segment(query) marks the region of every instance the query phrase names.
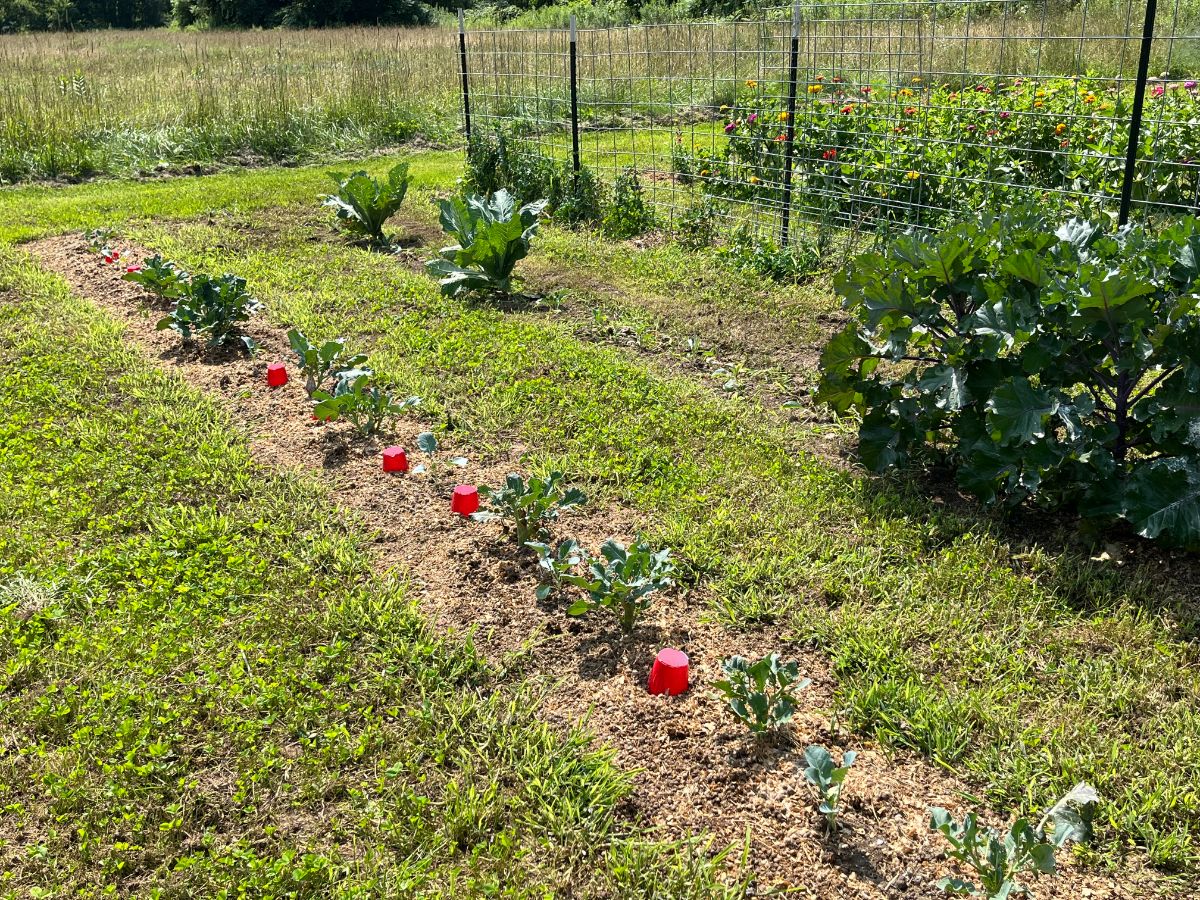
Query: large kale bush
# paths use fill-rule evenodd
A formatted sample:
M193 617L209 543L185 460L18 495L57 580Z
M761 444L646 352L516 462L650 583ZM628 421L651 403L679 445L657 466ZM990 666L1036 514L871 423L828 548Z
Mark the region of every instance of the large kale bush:
M936 234L905 234L882 253L868 253L853 261L834 282L852 321L824 347L817 397L841 413L860 412L859 450L862 462L877 473L918 460L954 464L960 484L989 503L1017 504L1031 499L1044 505L1073 507L1086 517L1127 520L1143 536L1191 546L1200 545L1200 238L1200 223L1192 217L1159 229L1132 226L1116 230L1076 218L1058 227L1034 210L1018 209L1001 216L980 216Z

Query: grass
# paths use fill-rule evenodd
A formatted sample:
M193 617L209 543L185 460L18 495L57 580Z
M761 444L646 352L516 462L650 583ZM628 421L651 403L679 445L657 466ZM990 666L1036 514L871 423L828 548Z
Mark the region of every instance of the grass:
M363 536L334 513L320 488L302 479L273 475L251 463L243 438L213 404L123 346L119 328L13 249L0 248L1 400L7 413L0 431L0 683L6 699L0 714L0 896L408 896L451 897L646 896L652 884L680 898L725 895L700 847L654 845L627 832L613 811L630 781L580 734L555 736L536 719L537 696L528 687L489 670L470 647L433 636L407 598L404 583L373 575Z
M583 338L578 321L541 312L511 313L444 300L431 280L396 260L345 246L312 243L311 224L271 205L293 203L301 192L282 172L265 171L186 182L122 186L127 234L197 270L230 270L246 276L276 324L297 325L310 334L343 334L369 350L378 372L404 392L424 396L429 416L481 451L521 441L535 472L558 468L590 492L645 513L653 539L673 545L712 602L710 614L735 628L763 621L781 622L797 643L812 643L827 652L839 677L836 716L891 745L914 748L976 782L997 807L1035 812L1082 778L1096 784L1104 798L1101 831L1106 858L1117 860L1126 848L1141 848L1163 869L1195 873L1200 852L1200 687L1190 562L1167 571L1154 555L1138 553L1124 567L1091 558L1091 550L1051 522L1004 523L963 505L942 503L921 484L876 480L826 461L830 425L805 425L745 397L726 397L663 360ZM600 271L619 289L618 306L652 309L664 327L717 297L731 324L754 306L744 278L673 247L639 252L550 228L529 264L587 292ZM80 227L94 194L86 187L0 198L0 234L21 234L32 209L41 232ZM831 300L800 292L791 295L797 325ZM200 200L209 181L236 213L209 217ZM706 283L695 299L677 286L690 258Z

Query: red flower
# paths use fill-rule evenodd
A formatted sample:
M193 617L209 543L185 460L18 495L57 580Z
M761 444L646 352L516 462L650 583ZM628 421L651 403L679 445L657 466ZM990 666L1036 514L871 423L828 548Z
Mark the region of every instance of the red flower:
M835 160L837 157L837 149L827 149L822 153L822 158L826 160Z
M904 115L912 116L916 114L917 110L915 107L908 107L904 109Z
M841 114L849 114L853 112L853 104L845 104L841 109Z
M774 138L774 141L778 142L782 142L787 140L786 134L781 133Z

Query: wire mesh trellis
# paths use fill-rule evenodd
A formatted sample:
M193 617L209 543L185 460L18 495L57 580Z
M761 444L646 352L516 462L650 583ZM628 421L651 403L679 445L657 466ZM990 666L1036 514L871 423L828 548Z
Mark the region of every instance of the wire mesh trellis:
M766 11L756 20L578 30L576 81L581 162L611 184L622 172L635 171L652 206L668 224L691 223L690 214L702 206L728 229L742 227L779 239L789 212L802 240L832 227L852 234L895 226L936 227L967 211L1033 201L1047 209L1117 215L1125 168L1146 0L1083 0L1072 7L1022 0L854 0L835 4L809 2ZM1150 50L1150 71L1131 187L1136 215L1194 212L1200 198L1200 40L1184 0L1162 0ZM466 72L475 129L501 129L548 159L565 161L572 151L570 36L566 30L467 32ZM796 21L795 112L791 111L793 15Z

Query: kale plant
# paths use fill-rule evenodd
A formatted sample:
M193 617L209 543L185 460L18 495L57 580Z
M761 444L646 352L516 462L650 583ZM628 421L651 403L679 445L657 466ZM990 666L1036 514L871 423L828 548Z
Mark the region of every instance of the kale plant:
M516 541L519 547L545 536L547 524L556 519L562 512L586 503L586 495L576 487L565 491L562 487L563 473L555 470L545 479L530 477L527 481L518 474L513 473L506 476L505 484L502 488L481 487L480 493L490 506L491 510L473 514L472 518L483 521L500 517L512 522Z
M505 298L511 295L514 268L529 252L531 241L538 229L538 217L546 205L545 199L518 208L512 196L502 189L491 198L472 196L465 200L458 198L440 201L440 219L444 230L459 242L440 250L440 257L427 262L426 267L441 278L440 283L443 293L451 297L477 295Z
M205 334L210 347L220 346L236 333L240 325L248 321L253 313L261 309L261 304L249 294L245 279L231 274L219 276L197 275L184 282L172 312L156 323L158 330L173 329L187 341L197 334ZM249 336L240 335L239 339L248 350L253 351L257 345Z
M190 278L187 272L181 269L172 261L163 259L158 253L151 257L145 259L141 267L132 268L121 276L124 280L137 284L161 300L176 300L188 290Z
M804 771L805 778L818 790L820 797L818 809L825 817L827 830L832 836L837 830L837 822L840 809L840 796L846 778L858 755L853 751L847 751L843 753L840 767L835 763L829 751L818 745L812 745L806 749L804 756L807 765Z
M302 331L292 328L287 334L290 347L296 355L301 373L305 379L305 388L310 397L328 381L336 384L342 373L351 370L359 370L360 374L368 372L364 367L367 361L366 354L354 354L346 352L344 339L338 338L319 344L312 343Z
M637 622L649 607L651 595L671 586L674 569L669 548L655 550L643 540L628 547L611 538L600 547L601 559L587 559L587 575L563 574L562 581L586 592L587 596L573 603L567 610L568 615L577 616L599 608L607 609L615 614L624 633L632 632Z
M337 194L322 196L323 205L334 210L342 227L352 234L365 238L378 245L386 244L383 226L401 207L410 182L407 162L400 162L390 170L385 180L375 179L362 170L349 175L329 173L337 185Z
M317 389L312 396L316 402L313 413L315 417L323 421L336 421L344 417L351 422L361 435L369 437L380 432L389 420L420 404L420 397L413 396L399 400L371 381L371 374L363 370L348 370L341 374L332 392Z
M955 877L942 878L937 887L951 894L1000 900L1029 893L1028 888L1017 879L1027 873L1053 874L1056 870L1055 851L1070 842L1088 841L1091 836L1091 821L1099 798L1093 788L1086 784L1079 784L1050 810L1036 829L1025 818L1018 818L1004 834L980 825L975 813L968 813L960 824L943 808L930 809L930 827L942 834L951 845L947 855L971 868L980 880L978 884Z
M798 662L782 662L778 653L772 653L754 662L740 656L733 656L724 660L722 666L725 678L714 683L715 687L724 694L733 713L759 739L779 732L793 718L798 693L812 684L809 678L800 679Z
M1092 518L1125 519L1142 535L1192 547L1200 543L1200 221L1189 217L1157 231L1136 225L1114 231L1076 218L1057 228L1034 210L1018 210L997 216L982 215L937 234L906 233L883 252L862 255L834 280L852 321L825 346L818 397L840 413L860 413L859 450L863 463L879 473L917 459L947 462L955 466L960 484L988 503L1034 500L1048 506L1069 506Z

